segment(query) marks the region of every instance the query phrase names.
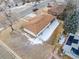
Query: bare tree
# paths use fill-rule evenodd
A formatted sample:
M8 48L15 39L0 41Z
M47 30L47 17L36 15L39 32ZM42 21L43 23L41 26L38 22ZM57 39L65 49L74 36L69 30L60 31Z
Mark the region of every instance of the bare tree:
M5 6L4 11L6 18L6 19L9 23L10 28L11 26L12 31L14 31L13 24L17 19L15 16L16 16L14 13L14 16L10 9L8 5L8 1L5 1Z
M11 27L12 31L14 31L13 26L12 28L13 22L10 20L12 20L11 17L11 12L10 9L8 14L5 10L5 15L7 19L5 19L9 21L9 26Z

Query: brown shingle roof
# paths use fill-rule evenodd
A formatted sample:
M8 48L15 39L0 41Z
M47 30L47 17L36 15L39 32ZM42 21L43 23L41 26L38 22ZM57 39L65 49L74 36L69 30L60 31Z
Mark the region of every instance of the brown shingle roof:
M65 8L65 6L63 5L53 5L52 7L48 7L51 9L48 10L49 14L54 14L58 15L62 13Z
M25 28L26 28L35 34L38 34L47 24L48 26L48 23L52 21L52 20L56 17L48 14L42 14L44 15L40 15L35 17L31 19L26 23Z

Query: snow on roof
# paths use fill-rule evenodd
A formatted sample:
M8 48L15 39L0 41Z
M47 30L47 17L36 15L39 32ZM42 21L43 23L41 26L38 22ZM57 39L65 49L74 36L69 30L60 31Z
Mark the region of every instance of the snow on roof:
M42 34L41 33L39 37L44 41L47 41L50 37L54 31L58 26L59 24L58 20L56 20L52 22L48 28L46 28L46 29Z

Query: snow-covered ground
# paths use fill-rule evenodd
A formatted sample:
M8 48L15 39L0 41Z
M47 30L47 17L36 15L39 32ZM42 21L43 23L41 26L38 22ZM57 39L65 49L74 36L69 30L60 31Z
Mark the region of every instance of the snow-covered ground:
M19 6L12 8L10 8L11 12L17 12L17 13L27 9L33 5L32 3L27 3L24 5Z
M63 45L65 41L65 39L64 35L61 35L59 42L60 45Z

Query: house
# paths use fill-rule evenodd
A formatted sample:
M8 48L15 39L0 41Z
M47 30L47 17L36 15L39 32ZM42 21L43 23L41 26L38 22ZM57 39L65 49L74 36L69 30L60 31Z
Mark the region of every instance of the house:
M74 59L79 59L79 36L73 34L69 34L69 35L63 47L63 53L69 56Z
M25 28L32 32L34 35L34 36L38 34L43 28L44 30L44 26L45 28L49 23L55 19L55 16L54 16L47 14L42 14L44 15L40 15L32 18L33 19L28 20L28 22L26 22Z
M54 15L58 16L59 15L64 11L66 5L62 4L58 5L59 4L51 4L51 6L49 8L48 13ZM49 4L50 4L50 3L49 2Z
M42 14L42 15L35 16L28 20L28 19L26 19L26 22L24 26L24 30L25 32L31 35L34 36L33 38L29 36L31 39L30 41L34 42L34 44L42 44L44 42L52 44L53 43L53 41L57 41L59 37L60 37L63 31L63 23L60 21L56 19L56 16L53 16L49 14ZM54 39L57 39L57 40L54 40ZM34 38L35 37L35 38Z

